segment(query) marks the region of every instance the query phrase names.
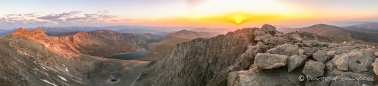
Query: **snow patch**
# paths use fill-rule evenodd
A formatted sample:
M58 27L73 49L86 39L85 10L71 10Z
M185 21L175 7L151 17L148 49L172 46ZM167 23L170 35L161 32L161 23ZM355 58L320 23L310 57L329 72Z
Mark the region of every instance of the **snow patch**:
M45 82L54 86L58 86L57 85L48 81L44 79L39 79Z
M57 75L59 78L65 81L67 81L67 79L59 75Z
M45 67L41 66L41 68L48 71Z
M64 68L65 66L65 72L66 70L69 74L69 71L67 67L63 64Z

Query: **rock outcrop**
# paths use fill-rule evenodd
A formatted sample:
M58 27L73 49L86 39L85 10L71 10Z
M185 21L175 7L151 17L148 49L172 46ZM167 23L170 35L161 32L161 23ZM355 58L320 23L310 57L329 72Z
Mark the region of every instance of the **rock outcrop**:
M378 59L375 59L374 63L372 63L374 73L377 75L378 75Z
M228 75L227 82L227 86L300 86L301 84L299 80L298 81L298 76L300 76L299 71L295 71L294 73L289 73L283 69L281 68L278 69L280 70L254 70L256 69L238 71L230 72Z
M299 52L299 48L300 47L289 44L282 44L284 45L280 45L274 48L270 49L267 51L265 52L273 54L287 55L289 56L293 55L297 55Z
M325 65L323 63L311 60L307 61L304 67L302 72L307 76L314 77L318 77L323 75L324 73Z
M168 54L161 59L150 63L148 68L142 72L133 84L133 86L148 85L159 85L168 86L172 85L179 86L197 85L204 86L212 86L216 85L221 86L275 86L306 85L310 86L319 85L336 85L340 86L351 85L376 85L377 80L371 79L378 76L372 72L377 68L376 63L373 63L376 57L374 55L378 50L358 44L351 43L346 45L342 44L334 43L332 37L331 39L314 34L305 32L295 32L284 34L275 30L273 26L269 25L265 25L261 28L246 28L208 39L197 39L179 44L173 47ZM337 80L329 80L320 79L323 77L338 77ZM352 79L348 81L340 79L348 79ZM366 78L363 80L360 78Z
M287 61L288 72L290 72L299 67L303 65L307 59L309 57L305 55L293 55L289 57Z
M284 55L273 54L265 53L258 53L255 58L254 63L254 65L252 65L258 69L271 69L283 66L286 66L286 64L288 56Z
M344 53L340 55L336 55L334 59L332 61L335 65L338 70L345 71L362 72L366 72L370 70L372 68L371 65L374 61L376 57L374 56L372 52L364 51L351 51L353 52L345 53Z

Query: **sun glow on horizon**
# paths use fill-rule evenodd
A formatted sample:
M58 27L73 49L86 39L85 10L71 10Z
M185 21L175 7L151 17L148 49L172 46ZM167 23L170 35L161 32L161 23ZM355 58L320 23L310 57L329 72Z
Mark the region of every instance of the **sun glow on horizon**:
M235 24L239 25L239 24L243 23L244 20L244 16L240 15L234 15L233 17Z
M269 20L273 20L282 19L277 17L278 16L285 16L290 15L292 11L290 7L276 1L270 0L212 0L205 2L194 9L192 13L196 13L194 14L189 15L189 19L195 19L199 21L223 22L233 23L237 25L239 25L248 22L256 22ZM214 18L217 17L219 18Z

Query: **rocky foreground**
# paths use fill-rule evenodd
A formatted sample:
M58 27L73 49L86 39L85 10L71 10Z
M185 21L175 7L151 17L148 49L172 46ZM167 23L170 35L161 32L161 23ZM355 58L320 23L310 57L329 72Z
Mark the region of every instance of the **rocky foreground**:
M347 42L341 43L333 43L332 39L322 37L315 34L304 32L294 32L286 34L276 31L276 27L264 24L262 28L246 28L208 39L202 38L195 39L189 42L185 42L174 46L164 58L150 63L148 66L131 85L136 86L225 86L296 86L300 85L313 86L368 86L377 85L378 79L377 77L378 73L378 50L373 47L363 44L355 44Z

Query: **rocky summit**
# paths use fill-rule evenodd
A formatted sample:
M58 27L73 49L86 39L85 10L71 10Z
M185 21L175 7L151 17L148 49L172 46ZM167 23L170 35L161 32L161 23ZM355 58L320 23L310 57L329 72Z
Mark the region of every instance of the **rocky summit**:
M377 74L378 64L377 54L378 50L366 44L348 43L341 43L330 38L319 36L315 34L306 32L293 32L285 34L276 30L274 26L265 24L260 28L247 28L241 29L211 38L199 38L173 46L169 52L162 59L149 63L147 68L143 71L133 83L132 86L320 86L373 86L378 84Z

